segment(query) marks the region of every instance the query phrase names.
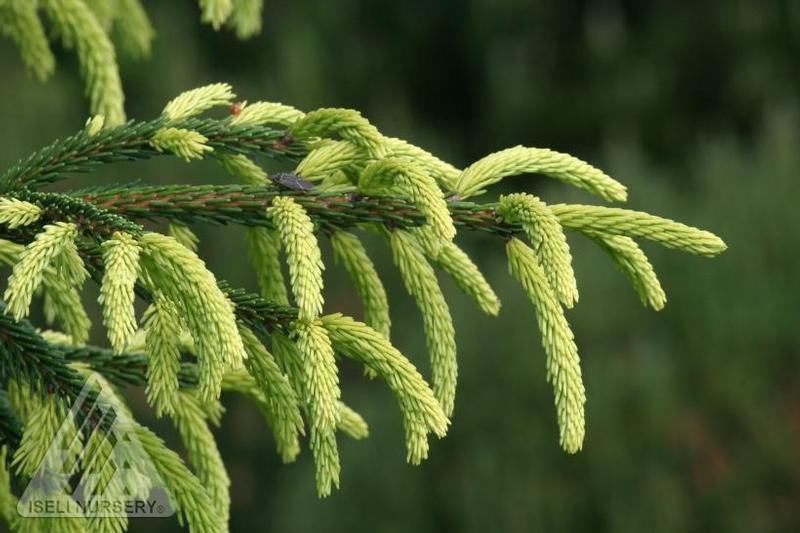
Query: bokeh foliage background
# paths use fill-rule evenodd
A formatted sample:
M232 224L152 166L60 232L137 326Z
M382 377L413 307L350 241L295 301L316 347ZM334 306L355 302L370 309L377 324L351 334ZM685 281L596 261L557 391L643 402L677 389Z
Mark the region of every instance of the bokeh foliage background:
M405 465L399 413L385 388L361 377L358 367L343 368L343 396L369 420L372 436L365 442L342 441L343 488L325 501L316 499L309 453L292 465L281 465L263 421L253 407L233 399L218 435L233 482L232 531L665 531L793 531L800 526L800 335L797 324L799 238L796 205L800 192L800 4L790 1L671 2L655 0L577 0L545 2L527 0L370 2L365 0L300 2L265 0L264 33L246 43L199 24L196 2L145 2L158 34L152 59L138 63L122 60L129 116L155 117L167 99L188 88L215 81L231 81L243 99L284 101L304 109L329 106L358 108L384 132L408 139L461 166L493 150L517 144L564 150L592 162L629 186L631 206L716 231L731 247L722 257L708 261L648 246L669 298L661 314L645 310L603 253L571 235L582 302L569 315L580 347L588 392L588 436L583 453L569 457L558 449L554 413L533 313L506 271L502 243L489 237L462 236L504 302L499 319L486 319L444 279L456 324L461 368L455 418L448 438L433 445L431 459L418 468ZM0 41L0 165L4 168L41 145L81 127L87 112L74 56L61 50L56 78L42 85L27 77L11 42ZM227 178L212 164L159 161L103 168L83 182L141 180L149 182L224 182ZM393 303L394 342L425 369L421 322L382 246L372 243ZM215 272L239 285L255 287L236 228L200 228L201 252ZM328 261L327 308L359 316L359 305L342 272ZM508 188L525 188L550 201L594 201L583 195L529 176L509 181ZM134 523L131 531L173 531L173 522L152 520ZM138 392L141 419L170 436L169 428L151 418Z

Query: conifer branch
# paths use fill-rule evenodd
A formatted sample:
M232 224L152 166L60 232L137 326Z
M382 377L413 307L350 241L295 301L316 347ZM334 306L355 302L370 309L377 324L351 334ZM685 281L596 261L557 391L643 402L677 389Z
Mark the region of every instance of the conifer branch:
M213 185L138 186L105 188L100 190L73 193L80 198L105 210L138 220L172 220L190 224L204 223L275 227L265 211L275 197L290 196L301 205L320 228L326 230L349 229L359 225L378 223L402 229L415 228L425 224L425 215L408 199L395 196L364 196L348 193L279 190L261 186ZM567 228L592 236L599 232L611 235L629 234L697 255L713 257L726 249L725 244L714 235L668 219L632 210L605 207L556 204L548 207L560 224ZM449 201L447 205L454 224L459 229L494 234L506 238L526 233L523 224L498 214L498 204Z
M43 148L0 175L0 261L13 267L0 312L0 387L29 382L31 406L41 393L52 393L64 403L75 397L90 370L113 384L146 386L146 397L158 416L171 417L187 446L193 473L149 431L133 423L192 528L223 530L229 509L228 480L208 426L221 417L220 391L242 392L260 408L274 433L278 452L286 462L296 458L307 426L319 494L326 497L339 483L338 431L360 439L369 432L363 419L341 402L336 352L356 361L387 382L402 410L408 461L417 464L429 455L428 435L444 436L456 406L457 366L454 322L433 266L441 268L489 315L499 314L500 301L474 262L453 240L458 231L484 232L504 239L511 273L534 305L546 358L546 377L553 386L560 445L571 454L584 446L584 391L577 345L563 310L577 302L577 287L565 229L575 230L596 242L624 272L644 303L660 310L666 300L653 268L634 238L705 256L719 255L726 245L711 233L646 213L613 207L548 203L530 194L511 194L494 203L463 201L505 177L530 171L550 176L611 201L624 201L627 192L620 183L578 158L544 149L516 147L489 155L462 170L405 141L385 136L356 110L322 109L306 113L280 103L235 104L225 119L202 118L201 114L233 103L234 95L228 84L215 84L185 92L169 102L158 119L107 127L103 117L92 117L81 132ZM241 185L105 185L89 189L47 193L39 188L110 163L145 159L170 154L186 161L214 160ZM390 305L378 272L355 232L376 230L386 237L401 278L422 313L432 386L390 342ZM246 226L248 250L262 294L253 294L216 279L199 256L193 226L204 223ZM336 313L323 316L323 259L317 240L328 236L363 302L365 321L376 329ZM0 435L28 471L34 466L49 416L45 408L17 419L14 405L4 408L0 394ZM100 301L111 347L87 346L88 321L79 296L86 276L100 285ZM51 319L57 316L66 333L40 334L24 319L39 288L44 287ZM251 31L237 16L239 3L204 2L204 18L216 26L230 17L241 33ZM269 175L258 162L263 156L283 162L292 171ZM169 236L145 230L145 222L168 222ZM140 321L133 305L137 297L150 305ZM125 410L123 399L112 394L111 403ZM281 258L288 264L288 284L281 271Z
M145 122L129 122L118 127L102 129L93 136L84 131L55 142L20 161L0 176L0 191L8 192L26 187L34 188L66 178L71 173L88 172L98 165L151 158L165 153L152 146L151 139L169 120L165 117ZM225 153L252 155L263 155L281 160L297 161L302 157L303 147L286 135L285 131L265 126L254 125L232 125L229 121L209 119L190 118L169 122L171 127L197 132L207 139L207 146Z

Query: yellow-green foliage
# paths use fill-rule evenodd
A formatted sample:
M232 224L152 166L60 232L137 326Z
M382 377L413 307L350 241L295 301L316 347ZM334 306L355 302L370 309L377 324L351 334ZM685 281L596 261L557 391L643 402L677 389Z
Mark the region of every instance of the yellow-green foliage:
M455 186L455 190L462 198L482 194L486 187L499 181L504 177L527 173L539 173L585 190L609 201L625 201L627 197L626 188L621 184L585 162L572 156L547 149L531 148L518 146L491 154L474 163L462 172Z
M406 439L407 459L411 464L417 464L426 458L428 453L428 445L427 434L432 433L439 437L446 435L449 422L433 392L416 369L384 336L365 325L340 314L324 316L322 322L334 347L344 355L364 364L384 380L396 396L402 412Z
M46 456L48 451L55 441L66 415L57 398L50 396L36 401L30 416L25 422L27 427L33 430L24 432L23 437L15 453L11 464L15 468L17 473L29 477L39 468ZM63 434L59 436L67 443L72 435ZM72 461L79 450L72 449ZM70 459L64 458L68 465ZM47 456L49 460L56 458Z
M295 459L300 450L299 437L304 431L304 425L300 411L300 401L288 378L281 370L273 356L259 340L251 330L243 327L240 331L248 354L247 369L252 376L263 400L267 416L273 431L277 449L284 461L289 462Z
M653 267L644 253L635 241L629 237L617 235L604 234L600 232L593 234L587 231L585 233L595 240L600 247L605 250L629 280L639 296L644 305L648 305L657 311L662 309L666 303L666 295L661 286Z
M81 0L40 0L40 4L47 14L65 46L76 49L86 87L86 93L89 98L91 113L105 115L108 125L119 125L125 121L124 98L113 46L109 38L88 6Z
M366 163L367 157L363 149L353 143L345 141L335 141L326 139L312 143L308 154L296 167L295 172L308 180L315 181L326 179L338 172L346 170L353 171L362 170Z
M41 15L46 15L52 27L52 36L60 39L66 49L76 49L92 113L105 115L109 125L119 125L125 121L124 100L112 36L123 54L136 59L143 59L150 55L155 33L141 0L0 0L0 34L9 38L17 45L24 65L38 80L43 81L50 77L55 69L55 59L50 47ZM224 23L233 28L240 39L246 39L261 32L263 0L198 0L201 10L201 20L218 30Z
M117 470L113 458L113 445L112 438L100 431L93 431L87 440L81 458L83 470L88 474L82 478L86 482L83 488L86 501L90 501L94 498L101 498L107 501L126 501L126 488L122 482L121 476L115 475ZM100 514L91 513L87 519L86 531L114 533L127 530L128 525L128 517L123 514L104 516Z
M202 12L202 21L211 24L216 30L227 20L233 9L233 0L199 0L200 5Z
M134 237L122 232L116 232L111 238L103 243L103 258L105 269L99 299L103 307L104 324L107 330L109 339L114 350L120 354L136 330L136 322L134 304L135 297L134 287L139 274L139 258L140 248Z
M520 223L531 241L534 250L554 293L560 302L567 307L572 307L578 300L577 284L573 270L571 253L563 229L554 215L541 200L530 194L511 194L501 197L497 210L498 215L512 222Z
M177 223L173 223L168 225L167 231L169 235L192 252L197 253L198 251L199 239L193 231L186 225Z
M194 532L226 531L230 511L229 480L210 429L225 412L219 399L223 389L245 395L263 415L274 436L277 452L286 463L298 457L306 427L321 497L339 485L338 432L358 440L369 436L366 421L342 401L336 354L353 360L384 381L396 398L402 415L407 460L416 465L429 455L429 435L445 436L454 410L458 374L454 325L434 267L444 270L485 314L498 315L501 303L474 261L454 241L457 231L479 231L505 239L509 269L533 304L546 360L545 378L552 384L561 447L571 454L583 447L585 395L577 347L563 310L579 300L565 229L580 232L600 246L623 271L645 304L660 310L667 299L649 261L633 238L643 238L695 254L713 256L726 248L717 236L667 219L631 210L583 205L549 205L532 194L507 194L496 203L463 202L509 175L540 172L610 200L625 200L625 187L577 158L544 149L515 147L486 156L462 170L405 141L385 136L356 110L326 108L307 113L277 102L236 103L222 120L199 117L204 112L232 104L235 97L229 84L214 84L187 91L170 101L157 121L113 126L121 120L121 93L115 92L113 54L104 31L117 31L124 44L140 54L147 52L153 32L125 36L125 18L109 8L111 0L40 0L63 39L77 47L97 112L75 136L47 147L0 175L0 262L12 267L0 317L0 367L7 369L6 397L23 426L21 441L13 452L13 465L26 477L36 470L65 418L80 381L95 371L107 403L138 438L168 490L178 514ZM238 184L143 186L64 193L42 193L38 187L116 160L152 157L155 150L189 161L212 157ZM385 236L404 284L422 315L432 386L389 341L391 322L388 299L377 269L359 238L365 229ZM245 243L260 291L259 296L219 283L198 256L194 223L207 221L246 226ZM334 258L343 264L363 305L365 324L339 314L323 316L323 265L319 236L329 237ZM36 14L16 0L0 0L0 28L19 43L27 63L39 76L49 72ZM194 473L150 431L137 423L112 385L145 384L146 399L158 417L166 415L176 424ZM0 463L0 516L16 531L89 529L118 533L127 527L127 517L37 520L8 518L16 500ZM226 23L243 37L259 29L261 0L201 0L202 18L216 27ZM100 303L111 350L88 344L90 322L81 302L82 285L90 273L100 284ZM109 457L109 444L97 430L83 443L69 417L66 435L94 457ZM39 332L24 319L38 290L42 291L45 322L58 322L61 331ZM285 163L297 175L271 180L259 161L265 154ZM131 25L150 28L137 0L117 0L131 11ZM101 464L84 458L80 467L107 481L110 475ZM148 305L138 331L134 304L138 294ZM132 480L136 493L147 494L153 484L144 477ZM142 229L153 222L165 225L170 236ZM282 258L288 270L291 303L284 278ZM112 58L108 64L97 64L103 54Z
M213 435L209 428L208 415L196 396L187 392L180 392L176 397L172 418L174 422L188 455L188 459L194 470L197 477L205 489L218 519L221 524L228 524L230 509L230 497L229 492L230 482Z
M115 0L84 0L84 1L93 13L103 30L107 32L111 27L114 17L114 8Z
M444 271L448 273L463 291L472 298L481 310L488 315L495 316L499 313L501 304L499 299L478 268L464 251L451 241L442 245L438 253L433 259Z
M147 58L150 54L155 33L147 14L139 0L116 0L116 15L113 22L113 28L122 52L135 59Z
M88 520L79 514L80 510L77 503L67 493L54 493L51 500L59 509L63 509L76 516L60 516L24 517L17 515L15 533L37 533L41 532L54 533L85 533L88 529Z
M164 481L170 497L170 502L178 515L184 517L191 533L202 533L223 530L223 519L202 482L190 471L186 467L180 458L176 453L165 446L164 442L149 429L136 425L135 434L141 444L144 451L150 458L159 474Z
M0 238L0 263L1 263L7 266L13 266L19 259L19 254L24 250L24 246L20 244L11 242Z
M183 326L175 306L165 298L157 295L145 314L144 321L145 343L146 350L149 356L146 393L148 402L155 410L156 416L160 417L164 414L173 414L179 389L178 374L180 367L180 339Z
M43 308L45 320L48 325L58 322L66 334L70 336L71 342L78 345L86 343L89 338L91 322L81 300L81 294L77 288L68 284L60 277L54 268L45 270L42 281L43 295Z
M240 181L247 184L254 185L264 185L269 181L266 172L259 166L245 155L241 154L232 155L228 154L220 154L217 159L225 170Z
M164 117L171 121L179 120L195 116L201 114L214 107L230 105L235 97L229 84L223 83L217 83L208 85L195 89L184 92L169 102L165 107L162 113Z
M344 232L336 232L330 235L330 240L335 257L342 262L350 277L363 304L364 310L364 321L374 329L389 338L391 325L387 295L374 265L367 254L362 244L355 235Z
M641 212L618 208L610 208L601 206L556 204L549 207L564 227L592 233L601 232L606 234L645 238L671 248L709 257L717 255L726 249L725 243L718 237L710 232L691 227L675 221Z
M42 275L43 309L46 323L51 326L56 320L70 337L70 343L83 344L88 340L91 322L82 304L80 294L77 289L61 278L58 271L51 266L44 271ZM0 263L13 267L18 261L24 246L0 239Z
M585 393L581 375L578 353L573 334L536 254L520 240L513 238L506 243L510 272L521 284L527 296L536 307L536 315L544 348L547 355L547 380L553 385L556 411L559 425L561 447L570 454L580 450L583 444L585 429L584 415Z
M393 231L389 235L394 261L401 274L405 287L414 299L422 314L427 347L431 363L433 388L435 394L441 403L445 414L449 416L453 413L457 378L457 367L455 333L449 309L438 283L435 273L427 261L421 247L411 235L403 231Z
M34 204L13 198L0 198L0 224L5 224L11 229L28 225L38 220L41 214L41 208Z
M363 417L342 402L339 402L339 419L337 425L337 429L355 440L366 439L369 435L369 429L367 424Z
M263 6L263 0L233 0L233 9L228 20L228 24L236 31L236 35L241 39L246 39L260 33L262 25L261 18L261 13Z
M292 292L299 310L299 319L313 319L322 312L323 302L322 290L323 286L322 272L324 268L312 221L301 206L289 197L276 197L267 212L277 230L286 253L289 269Z
M349 109L333 108L323 108L309 113L295 121L289 129L289 133L297 138L305 138L336 135L364 150L369 157L380 158L386 154L386 148L383 137L377 129L357 111Z
M455 237L456 231L442 192L438 187L434 179L414 165L398 159L383 159L368 166L362 174L359 180L359 190L366 194L385 194L394 191L407 195L426 217L426 225L418 231L429 249L437 251L442 245L441 241L449 242Z
M310 447L315 460L318 493L323 497L329 495L332 488L339 485L339 459L335 431L339 421L339 402L340 392L334 352L326 331L317 321L307 321L300 319L293 328L297 336L297 344L302 360L303 373L302 378L310 429Z
M52 73L55 67L55 60L47 42L44 28L37 14L37 3L32 0L5 0L0 3L0 32L12 39L18 47L24 64L33 75L41 81L47 79Z
M245 126L273 124L287 126L295 122L304 116L302 112L293 107L279 103L269 102L257 102L250 104L245 104L239 112L231 118L231 124Z
M270 345L273 354L276 361L288 378L298 397L305 401L305 395L303 379L303 359L295 343L290 340L287 336L280 332L274 332L269 335Z
M216 399L219 395L222 377L226 368L239 368L245 355L230 301L220 290L212 273L206 269L205 264L192 252L172 238L155 233L147 232L140 238L142 274L146 285L155 292L162 294L175 305L182 317L196 345L202 397L207 400Z
M102 115L95 115L87 119L84 130L85 134L89 137L93 137L99 133L105 125L105 117Z
M204 136L196 131L180 128L168 127L160 130L151 138L150 143L158 151L168 151L189 162L195 159L202 159L205 153L213 151L213 148L205 144L208 139Z
M8 446L0 446L0 519L10 527L16 529L16 524L18 517L16 506L17 504L17 498L13 493L11 487L11 473L7 467L8 455Z
M453 190L455 183L459 176L460 171L450 164L440 159L427 151L404 140L385 136L384 141L391 157L397 158L409 161L421 168L429 175L432 176L443 190L448 191Z
M84 266L83 261L78 251L75 240L68 240L60 253L54 257L53 264L58 273L59 277L72 287L80 287L89 275Z
M282 304L289 304L288 296L280 262L280 254L281 246L280 237L276 231L263 228L247 228L245 235L245 246L249 257L253 265L260 290L262 296L272 301Z
M59 222L44 227L43 231L37 234L33 242L27 246L19 255L19 260L15 265L12 273L8 280L8 286L3 298L6 302L8 311L18 320L27 315L31 300L34 292L42 282L45 270L57 261L62 254L67 254L74 249L74 240L78 234L75 224Z

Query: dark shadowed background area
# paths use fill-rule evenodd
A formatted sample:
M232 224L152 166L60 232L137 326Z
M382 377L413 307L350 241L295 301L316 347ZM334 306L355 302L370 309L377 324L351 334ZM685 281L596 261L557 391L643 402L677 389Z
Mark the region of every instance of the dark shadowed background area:
M323 106L356 107L385 133L407 138L461 167L494 150L519 144L568 151L602 168L630 187L630 206L718 232L731 249L712 261L646 245L670 299L664 312L647 311L603 253L575 235L570 236L582 301L569 315L581 350L587 393L587 439L582 453L570 457L559 450L554 412L533 311L507 272L502 242L489 236L461 236L504 302L500 318L485 318L448 280L442 279L456 323L460 362L459 394L450 435L432 445L431 458L418 468L406 465L399 413L385 386L363 379L355 365L342 367L343 397L369 421L372 435L364 442L341 440L342 488L326 500L317 499L309 452L292 465L281 465L264 421L253 407L232 397L218 437L233 483L232 531L320 532L647 531L795 532L800 525L800 359L797 203L800 192L800 3L789 1L668 2L643 0L341 1L300 2L265 0L264 31L245 43L201 25L195 1L145 2L158 32L153 59L121 66L131 118L156 117L165 102L182 90L215 81L230 81L242 99L282 101L306 110ZM29 79L11 42L0 40L0 168L83 125L87 109L74 55L60 51L56 77L44 85ZM391 296L394 342L427 372L420 319L381 243L369 242ZM228 179L214 164L161 161L104 167L90 182L138 179L155 183L188 181L224 183ZM240 228L200 227L201 253L218 276L254 289L254 275L244 259ZM328 260L326 309L360 316L360 306L341 269ZM534 191L546 201L595 202L590 196L526 175L506 182L507 189ZM141 419L175 442L168 426L153 419L138 390L131 393ZM136 521L131 531L174 531L178 526L170 520ZM95 308L95 339L103 339Z

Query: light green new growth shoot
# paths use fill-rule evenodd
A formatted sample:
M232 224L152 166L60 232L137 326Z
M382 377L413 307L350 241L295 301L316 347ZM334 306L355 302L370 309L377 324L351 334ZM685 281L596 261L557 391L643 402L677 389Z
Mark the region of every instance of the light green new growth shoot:
M487 186L496 183L505 177L526 173L540 173L585 190L609 201L625 201L627 197L626 188L601 171L574 157L547 149L530 148L517 146L487 156L468 167L460 175L455 186L455 191L463 198L482 194Z
M179 318L178 311L170 301L163 297L157 295L144 317L145 347L149 356L146 393L148 402L155 410L157 417L173 413L176 405L179 388L178 373L180 369L180 340L183 327Z
M55 71L55 58L51 50L41 15L48 17L53 36L60 39L65 48L76 50L85 84L91 113L105 115L109 125L119 125L125 121L124 100L120 79L116 52L111 38L112 34L122 53L135 59L143 59L150 55L155 34L153 27L140 0L0 0L0 33L15 42L25 67L40 81L45 81ZM260 33L262 21L263 0L198 0L201 20L219 30L224 24L233 28L240 39L246 39Z
M11 229L13 229L31 224L39 219L42 211L40 207L34 204L14 198L0 198L0 224L5 224Z
M595 240L600 247L605 250L629 280L639 296L644 305L648 305L656 311L662 310L666 302L666 295L661 286L654 269L647 257L635 241L629 237L617 235L604 234L600 232L593 234L587 231L585 233Z
M556 204L549 207L564 227L592 233L601 232L613 235L620 235L632 237L640 237L657 242L667 247L709 257L717 255L726 249L724 242L714 234L667 219L641 212L618 208L610 208L601 206Z
M339 314L322 317L322 323L335 347L343 354L364 364L384 380L396 396L402 412L406 438L407 458L410 463L417 464L426 458L428 453L428 445L427 434L432 433L442 438L446 433L449 422L433 392L412 364L390 344L386 338L367 326Z
M573 335L562 310L549 284L544 271L535 253L520 240L513 238L506 243L510 272L519 281L528 297L536 307L536 315L544 348L547 355L547 380L552 384L554 389L556 412L559 424L560 442L565 451L572 453L579 451L583 444L585 430L584 415L585 393L582 380L578 354Z
M30 0L4 0L0 5L0 31L16 42L26 67L38 80L43 81L51 75L55 67L55 60L48 44L44 28L37 14L37 3Z
M176 397L173 419L180 435L183 444L188 453L188 459L207 494L220 524L228 524L230 510L230 497L229 493L230 481L213 435L209 427L208 416L202 405L195 395L185 392L180 392Z
M292 124L304 116L304 113L291 106L285 105L280 103L266 102L257 102L244 105L238 113L231 118L231 124L244 126L245 125L263 125L270 124L287 126Z
M364 321L374 329L389 339L391 324L387 295L375 267L363 246L356 236L345 232L335 232L329 237L335 257L342 262L349 275L364 306Z
M389 238L395 263L399 270L406 288L416 302L422 314L427 346L431 363L433 389L443 408L445 415L450 416L454 408L457 372L455 333L449 309L437 281L435 273L425 258L423 250L412 236L402 231L390 232Z
M478 268L464 251L455 244L451 242L443 245L434 259L443 270L448 273L463 291L470 296L482 311L488 315L495 316L499 314L501 304L499 299Z
M315 318L322 312L323 302L322 290L323 286L322 273L324 267L311 220L302 207L290 198L279 197L274 199L272 205L267 211L277 230L287 255L292 291L299 310L299 318L307 320Z
M261 391L269 420L273 431L277 449L285 462L289 462L295 459L300 450L298 438L304 431L304 425L299 406L299 400L287 376L283 373L272 355L267 350L251 330L242 327L240 330L248 356L246 364L250 373L255 379L256 385Z
M438 187L434 179L420 170L412 164L393 159L385 159L372 164L365 169L359 180L359 190L366 194L380 194L395 190L408 196L412 201L426 217L427 223L423 228L417 231L422 232L421 237L427 247L436 253L442 245L442 241L449 242L455 237L456 231L442 192Z
M254 185L264 185L269 182L266 172L259 166L245 155L241 154L232 155L228 154L219 154L217 159L227 173L235 177L243 183Z
M281 270L280 255L281 248L280 237L276 231L263 228L247 228L245 235L245 246L255 272L261 295L268 300L281 304L288 305L289 301L283 274Z
M35 240L20 253L19 260L15 265L12 273L8 280L8 286L3 297L7 304L7 310L18 320L27 315L34 291L41 285L45 270L62 254L69 249L77 235L77 230L75 224L59 222L54 224L45 226L43 231L35 236Z
M164 480L169 491L171 504L179 515L184 517L191 533L214 532L223 530L223 517L218 511L218 507L214 505L209 494L202 482L190 471L186 467L176 453L166 447L163 441L150 430L141 426L136 426L135 434L160 475Z
M312 112L295 121L288 130L289 134L297 138L303 138L336 135L360 148L362 148L369 157L378 159L386 155L386 147L383 137L377 129L357 111L349 109L331 108L324 108Z
M318 322L306 321L301 319L293 325L297 336L297 345L303 360L303 387L310 427L310 447L315 459L317 486L320 496L329 496L332 486L339 486L339 459L335 433L339 418L339 404L340 392L333 348L326 332Z
M135 295L134 287L139 275L139 258L140 248L134 237L122 232L116 232L109 240L103 243L103 258L105 270L98 301L103 307L104 324L107 329L109 340L114 350L118 353L122 351L136 330L136 322L134 306Z
M175 121L199 115L214 107L230 105L235 97L230 85L225 83L216 83L195 89L186 91L168 103L163 110L163 116L171 121Z
M88 6L81 0L40 0L40 4L52 22L66 47L76 49L85 81L87 94L92 114L104 115L108 125L118 125L125 122L124 97L116 61L116 54L109 38Z
M526 194L511 194L501 197L497 210L498 215L512 222L520 223L531 242L534 250L555 295L562 304L570 309L578 300L578 289L572 266L572 258L565 234L558 220L542 201L534 196Z
M153 291L162 294L174 304L180 313L196 345L201 394L205 400L218 399L223 373L228 368L239 368L246 355L238 331L232 305L219 288L213 275L195 254L170 237L148 232L140 238L143 281Z
M236 32L238 38L242 39L246 39L258 34L261 30L262 25L261 18L261 13L263 6L263 0L233 0L233 8L228 23Z
M208 139L203 135L195 131L179 128L169 127L160 130L151 138L150 143L157 151L169 151L188 162L197 159L202 159L205 153L213 151L213 148L205 144Z
M339 401L339 419L337 427L339 430L356 440L361 440L369 437L369 429L365 420L356 412L343 403Z
M167 233L182 245L194 253L198 252L199 239L188 226L178 223L172 223L168 225Z

